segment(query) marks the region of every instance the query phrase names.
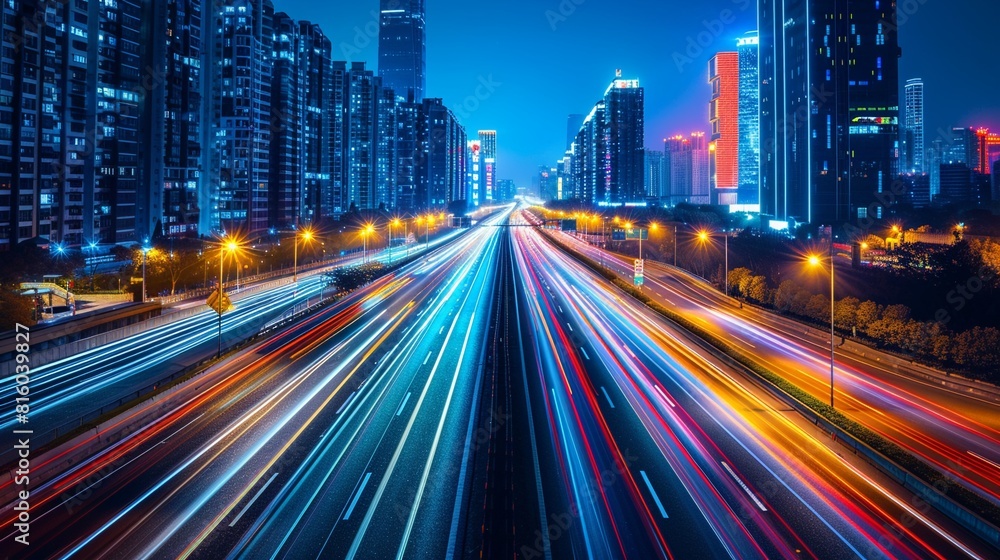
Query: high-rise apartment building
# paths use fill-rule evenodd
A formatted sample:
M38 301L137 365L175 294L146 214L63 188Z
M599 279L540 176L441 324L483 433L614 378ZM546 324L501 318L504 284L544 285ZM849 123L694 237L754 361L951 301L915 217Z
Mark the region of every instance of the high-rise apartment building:
M897 165L899 137L899 94L897 29L887 23L895 20L896 2L835 2L831 0L760 0L758 4L759 38L762 215L775 227L783 227L790 222L828 224L880 218L882 208L876 201L879 194L889 188Z
M461 201L469 202L466 191L466 165L465 156L468 140L465 131L452 111L445 106L442 99L434 98L425 98L422 103L419 118L418 135L422 152L417 159L417 173L416 204L418 208L442 208L451 203Z
M644 90L636 79L622 79L619 70L616 77L607 88L602 98L586 117L572 144L567 151L570 161L564 162L565 172L572 176L567 187L579 198L589 203L620 204L645 200L644 95Z
M924 84L922 79L918 78L907 79L904 88L905 107L904 144L904 171L908 173L925 173L925 167L924 110Z
M142 179L138 190L139 216L138 228L142 231L157 233L171 237L197 236L202 208L198 202L202 179L201 160L203 153L203 101L204 69L202 65L203 45L203 5L201 0L172 1L168 0L144 2L143 20L151 36L143 41L143 68L155 78L144 92L140 129L143 148L140 152Z
M209 110L212 140L207 195L211 200L201 208L211 208L211 212L202 212L199 231L241 231L251 234L268 230L268 202L270 183L271 101L274 9L270 0L253 0L229 5L217 5L212 15L211 99Z
M385 87L394 91L396 95L407 101L421 102L425 93L426 54L425 35L425 9L424 0L380 0L380 14L378 62L379 74Z
M709 60L709 82L711 89L711 98L709 110L712 147L710 151L713 190L711 196L714 203L724 205L733 205L737 203L739 160L739 95L740 79L739 56L737 52L719 52Z
M756 31L751 31L737 41L737 50L739 58L739 141L738 186L737 203L741 205L758 205L760 192L760 118L758 56L759 39Z
M482 150L483 179L481 191L478 198L480 203L489 204L493 202L494 198L494 192L496 188L497 140L495 130L480 130L478 134Z

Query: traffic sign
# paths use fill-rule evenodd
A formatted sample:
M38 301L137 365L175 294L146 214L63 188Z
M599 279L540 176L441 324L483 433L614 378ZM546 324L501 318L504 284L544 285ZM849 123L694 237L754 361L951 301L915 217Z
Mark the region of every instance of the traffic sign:
M636 286L642 286L644 283L644 260L640 259L635 259L634 264L634 282Z
M648 229L640 228L625 229L626 236L626 240L648 240Z
M232 303L226 292L221 292L221 306L220 303L220 290L214 290L209 295L206 303L219 314L226 312L232 308Z

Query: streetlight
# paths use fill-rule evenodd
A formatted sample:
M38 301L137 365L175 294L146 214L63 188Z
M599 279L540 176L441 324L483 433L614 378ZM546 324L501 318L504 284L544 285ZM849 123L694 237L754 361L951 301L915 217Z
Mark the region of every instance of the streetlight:
M830 370L830 407L834 408L834 382L835 360L835 306L834 291L835 281L833 250L831 243L830 256L830 297L831 301L830 312L830 329L831 337L830 341L831 347ZM808 264L812 267L818 267L822 265L821 258L817 255L810 255L808 258Z
M146 267L147 253L153 249L150 247L145 246L141 248L142 256L143 254L142 267L142 295L141 299L142 303L146 303Z
M292 242L294 246L293 253L293 282L297 282L297 248L299 235L297 232ZM308 227L302 231L301 236L304 242L309 242L313 237L313 232Z
M724 232L725 246L724 252L725 254L725 292L728 297L729 293L729 277L728 254L728 232ZM704 244L710 239L711 235L705 230L700 230L697 235L698 239Z
M218 298L217 304L218 308L218 357L221 358L222 346L222 326L223 300L224 295L223 288L224 260L226 250L234 254L234 256L240 245L234 240L224 240L219 247L220 254L219 259Z
M96 252L98 248L98 244L94 241L90 241L87 246L90 251L91 255L91 263L90 267L91 273L91 287L92 291L96 291L96 271L97 265L94 261Z
M363 263L368 263L367 248L367 242L368 236L374 232L374 227L372 224L368 224L362 229L363 245Z
M392 229L394 226L397 227L402 223L398 218L394 218L389 222L387 226L388 234L388 241L389 261L390 267L392 263Z
M678 231L676 225L674 225L673 230L673 236L674 254L673 265L676 269L677 265L677 235Z

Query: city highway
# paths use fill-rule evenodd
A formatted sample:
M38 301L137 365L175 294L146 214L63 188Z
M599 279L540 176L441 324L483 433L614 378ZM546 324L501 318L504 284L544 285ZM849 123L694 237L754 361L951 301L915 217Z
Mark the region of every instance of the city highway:
M546 558L989 558L974 539L916 508L870 469L839 456L815 427L787 409L660 318L600 280L528 227L499 227L507 211L415 262L220 362L160 400L131 409L90 437L108 444L94 456L74 455L93 441L63 446L46 460L69 465L61 474L32 482L32 547L13 546L11 503L0 509L2 547L13 558Z
M995 552L946 521L931 518L909 505L913 496L862 467L842 459L820 431L752 385L650 311L610 287L528 227L516 231L525 286L538 325L533 332L540 359L550 360L539 382L546 388L555 449L549 450L563 465L567 493L596 488L575 497L581 521L573 527L590 548L578 557L655 556L657 544L668 555L679 557L986 557ZM606 472L623 472L615 487L598 482ZM916 521L901 525L902 518Z
M480 227L444 247L222 363L190 382L169 401L153 404L155 421L135 427L131 423L148 411L131 410L104 432L129 434L99 454L79 462L59 476L33 487L35 542L18 557L77 558L192 557L267 557L278 550L287 558L390 557L402 554L442 558L465 531L463 509L470 485L466 466L480 386L483 349L492 309L500 228ZM10 527L10 507L2 512L5 530ZM11 534L3 534L4 550L11 549Z
M974 491L1000 505L1000 400L959 391L917 375L911 375L883 363L875 350L863 356L842 349L837 352L835 372L835 405L841 413L888 438ZM703 327L739 346L755 359L822 401L829 402L830 386L829 334L809 337L801 324L749 306L740 306L703 280L663 264L647 261L644 291L663 305L701 323ZM625 280L632 282L632 259L590 246L570 235L558 233L559 237L598 262L602 261Z
M155 382L215 354L218 347L218 315L207 307L205 311L67 358L31 369L31 407L29 421L34 433L34 445L43 445L55 437L80 425L80 419L96 417L102 408L111 409L121 401L136 397L138 391L150 391ZM260 292L233 296L234 308L222 315L223 346L227 347L257 333L311 300L316 303L324 291L328 292L321 274L300 275L298 281ZM455 231L427 245L422 244L411 251L413 255L447 244L462 233ZM15 384L10 382L0 387L0 400L14 399ZM17 426L15 418L5 415L0 425L0 430L9 431ZM387 261L390 257L384 249L370 254L370 259ZM0 451L0 464L14 459L10 449ZM361 257L343 262L343 267L360 263ZM403 257L398 247L392 256L396 261Z

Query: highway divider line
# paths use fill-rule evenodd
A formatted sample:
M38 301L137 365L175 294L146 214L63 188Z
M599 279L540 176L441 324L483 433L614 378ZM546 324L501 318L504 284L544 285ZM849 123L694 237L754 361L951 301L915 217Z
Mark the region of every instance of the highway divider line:
M272 475L264 485L254 496L233 520L228 527L233 527L250 508L271 483L278 475L279 473L275 472Z
M654 489L645 471L641 469L640 473L662 517L665 519L669 518L667 513L662 503Z

